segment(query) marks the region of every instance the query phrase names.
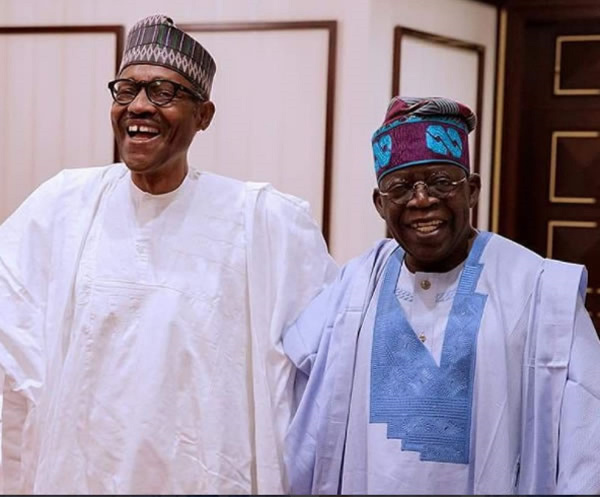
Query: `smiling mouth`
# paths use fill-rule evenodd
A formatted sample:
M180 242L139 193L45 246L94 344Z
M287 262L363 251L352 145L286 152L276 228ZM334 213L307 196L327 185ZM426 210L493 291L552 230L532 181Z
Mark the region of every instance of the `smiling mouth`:
M129 125L127 128L127 134L130 138L138 140L148 140L154 138L160 134L160 130L156 127L141 125Z
M431 221L419 221L411 223L410 227L416 231L421 234L427 234L432 233L438 229L444 222L440 220L433 220Z

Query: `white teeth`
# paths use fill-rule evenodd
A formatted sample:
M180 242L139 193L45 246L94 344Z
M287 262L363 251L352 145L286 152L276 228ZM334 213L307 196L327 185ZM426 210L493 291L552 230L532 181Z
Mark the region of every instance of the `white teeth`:
M131 133L135 133L140 132L158 134L159 132L160 131L156 128L142 125L141 126L135 125L130 125L127 127L127 131Z
M422 222L415 222L411 224L411 227L422 233L430 233L436 230L438 226L442 224L442 221L438 220Z
M159 131L157 128L145 126L140 126L139 129L140 132L153 133L157 134Z

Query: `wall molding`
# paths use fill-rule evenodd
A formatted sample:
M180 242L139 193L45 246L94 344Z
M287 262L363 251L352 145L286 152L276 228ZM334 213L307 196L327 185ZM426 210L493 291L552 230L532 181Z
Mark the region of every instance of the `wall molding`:
M113 34L116 38L115 74L118 72L124 47L125 35L125 27L122 25L65 25L49 26L14 26L8 27L4 26L0 26L0 36L7 35L29 35L52 34L59 35L82 34ZM113 160L117 163L120 159L119 154L117 149L116 142L113 142Z
M335 90L336 82L337 25L337 20L315 20L314 21L272 22L242 22L212 23L187 23L178 25L183 31L208 32L233 32L266 31L309 30L327 30L328 36L327 77L325 127L324 164L322 229L325 240L329 243L329 238L331 222L332 167L333 149L334 115Z
M400 87L401 47L403 37L408 36L433 43L437 44L474 52L477 57L477 91L475 111L477 115L479 126L483 121L483 95L484 79L485 57L485 48L483 45L437 34L413 29L402 26L395 26L394 31L393 64L392 77L392 97L399 94ZM475 152L473 160L473 173L480 173L481 151L481 127L477 131L475 145ZM477 226L477 209L473 209L473 224Z

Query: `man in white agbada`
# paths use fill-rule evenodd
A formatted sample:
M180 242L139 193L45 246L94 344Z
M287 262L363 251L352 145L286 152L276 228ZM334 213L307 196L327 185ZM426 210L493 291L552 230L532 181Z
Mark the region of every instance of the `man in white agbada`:
M280 332L334 275L336 270L306 203L261 184L244 183L187 168L187 151L196 133L207 128L215 111L209 96L215 65L209 53L165 16L152 16L137 23L129 33L118 79L109 84L114 100L111 118L123 165L64 171L43 185L0 227L0 367L5 374L2 445L2 471L6 493L189 493L280 493L285 488L282 443L291 412L293 367L281 349Z
M322 292L284 334L284 348L298 368L296 383L298 406L286 439L286 457L292 493L403 494L600 493L600 343L584 304L586 276L585 267L545 259L506 238L472 228L469 215L479 195L480 178L469 171L468 134L475 126L475 115L462 104L442 98L396 98L390 103L383 126L376 131L372 140L378 184L373 201L394 239L378 242L373 249L347 264L334 284Z

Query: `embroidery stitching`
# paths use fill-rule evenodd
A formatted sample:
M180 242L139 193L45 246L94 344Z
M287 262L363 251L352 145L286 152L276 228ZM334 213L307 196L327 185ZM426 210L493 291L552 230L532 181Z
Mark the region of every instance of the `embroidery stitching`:
M483 267L478 261L492 233L481 233L475 241L461 275L447 325L439 368L414 332L394 294L395 287L400 271L404 254L399 249L390 257L385 271L383 284L378 302L372 349L370 415L370 423L387 423L387 438L402 439L401 449L420 452L420 460L465 464L469 463L471 416L477 337L487 296L474 292Z
M436 294L435 298L435 302L438 303L450 300L452 300L456 294L456 290L451 290L449 291Z
M387 166L391 158L392 152L392 140L390 135L385 135L373 144L374 157L375 163L375 167L376 171L377 171L386 166Z
M456 158L461 158L463 151L463 145L459 133L454 128L450 127L445 128L440 125L432 125L427 127L426 134L426 144L429 149L434 152L441 155L452 156Z
M406 290L400 289L395 292L397 297L401 300L407 301L412 303L414 299L414 295L410 292Z

